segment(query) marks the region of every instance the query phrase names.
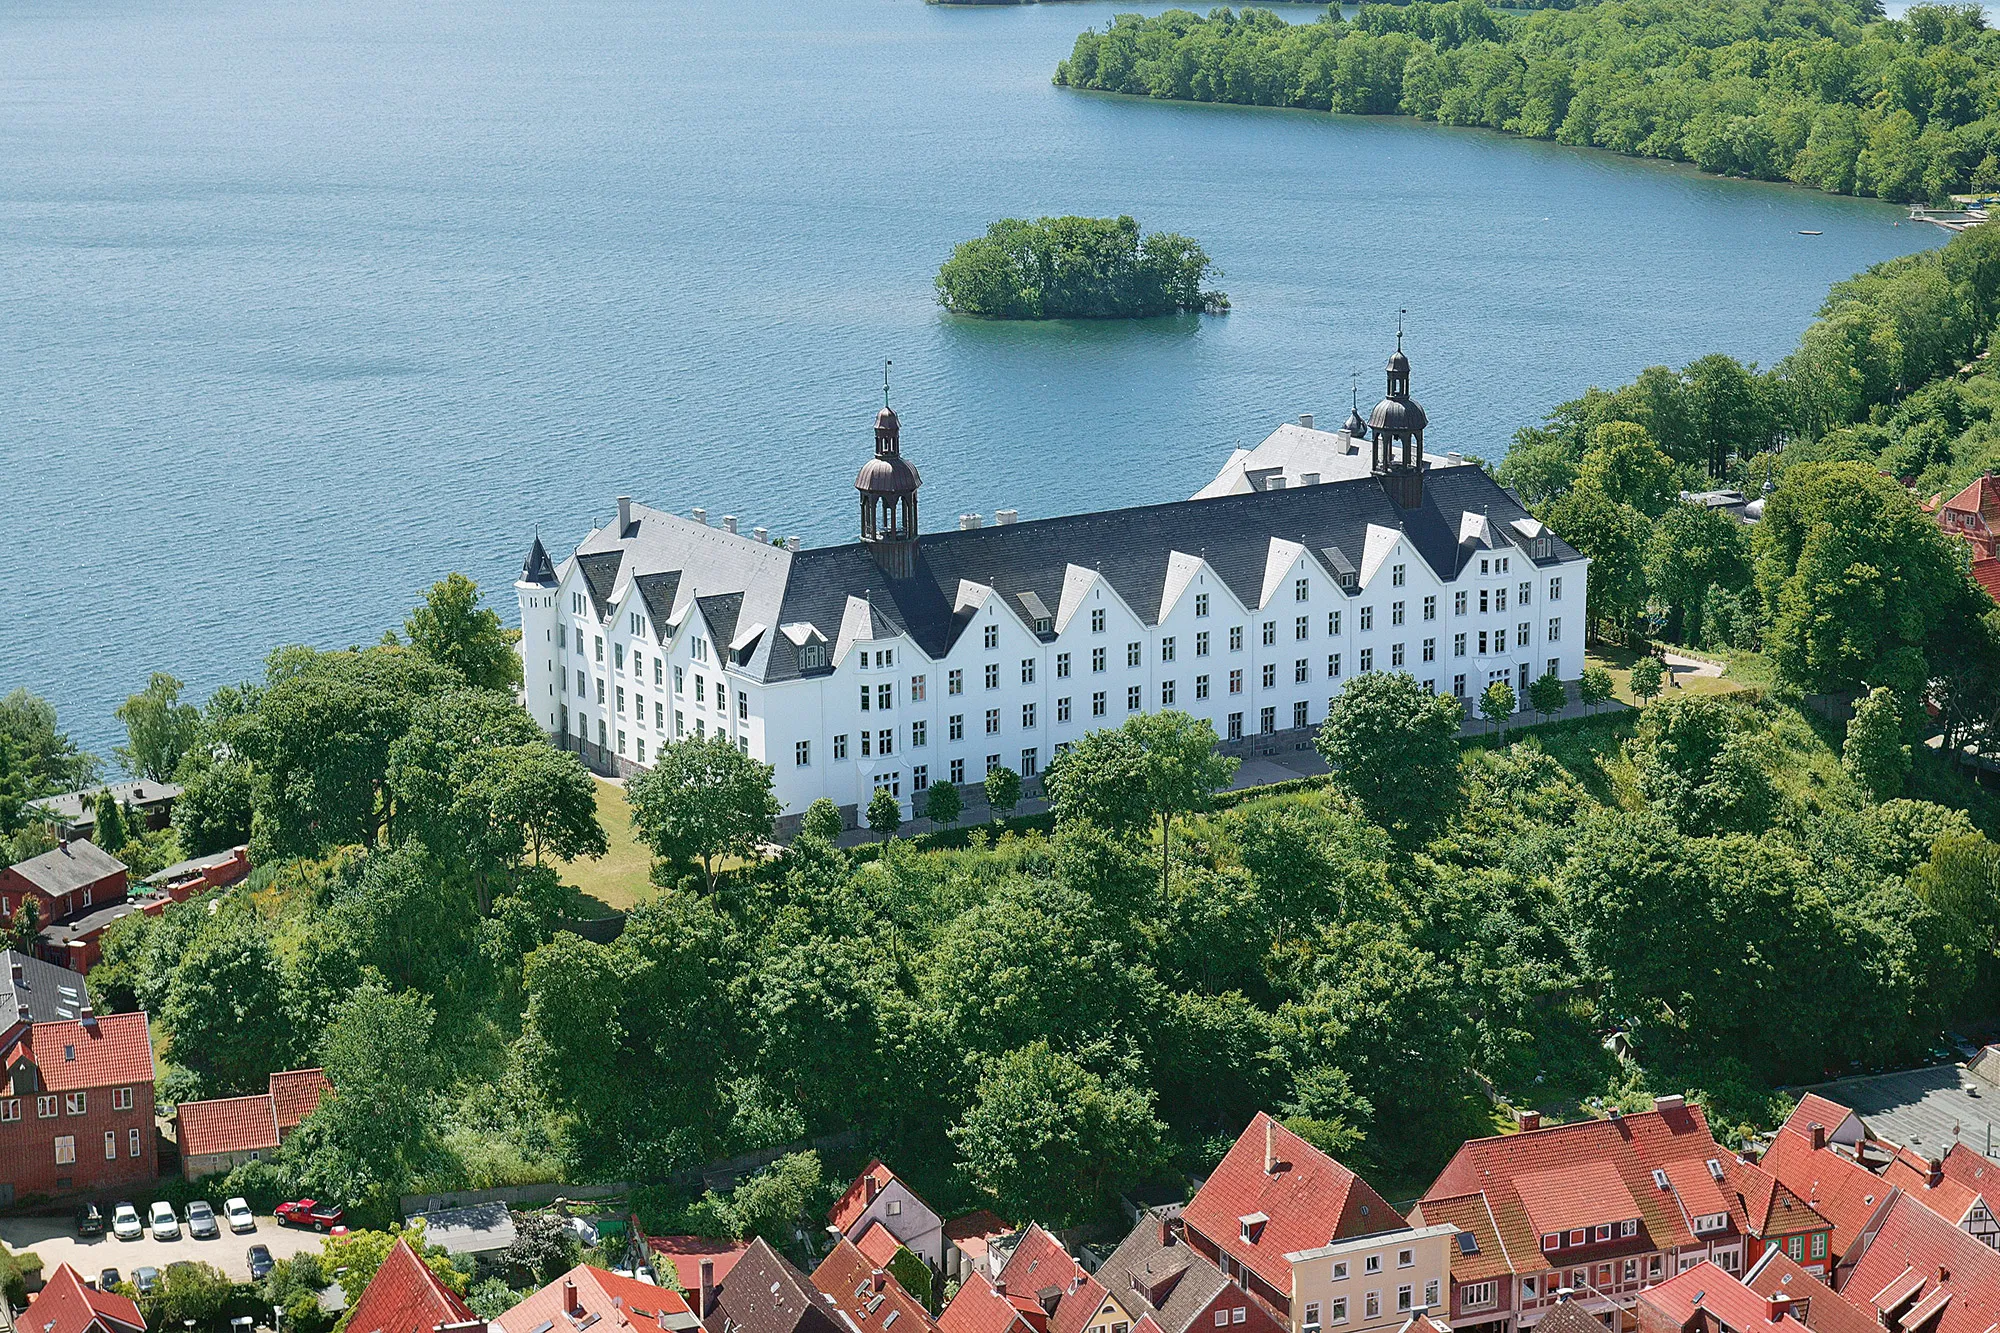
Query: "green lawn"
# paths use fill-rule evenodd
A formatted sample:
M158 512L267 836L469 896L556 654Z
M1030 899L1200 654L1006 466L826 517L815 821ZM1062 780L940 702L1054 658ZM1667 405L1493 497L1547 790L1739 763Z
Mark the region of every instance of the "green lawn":
M609 840L609 851L604 857L564 863L562 873L564 880L578 887L585 894L612 910L625 911L655 891L649 877L652 858L649 850L637 841L623 788L599 778L596 782L597 812Z
M1630 670L1638 655L1628 648L1601 642L1586 652L1588 665L1601 666L1610 671L1614 684L1614 697L1621 702L1636 706L1640 703L1630 690ZM1753 682L1742 679L1737 667L1726 668L1722 676L1690 676L1684 672L1679 675L1682 692L1700 694L1736 693L1752 687Z

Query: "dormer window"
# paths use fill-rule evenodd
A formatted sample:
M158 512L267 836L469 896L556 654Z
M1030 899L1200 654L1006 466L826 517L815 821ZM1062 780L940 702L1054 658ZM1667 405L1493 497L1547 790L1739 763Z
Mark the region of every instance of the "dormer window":
M1533 540L1533 558L1537 560L1549 559L1552 555L1552 539L1547 537L1540 537Z
M798 664L801 670L813 670L825 667L825 646L819 643L807 643L798 649Z
M1053 617L1039 617L1034 620L1034 632L1039 636L1053 635L1054 631Z
M1585 1244L1587 1239L1587 1229L1579 1228L1570 1230L1568 1234L1568 1244L1573 1247Z
M1655 1168L1651 1172L1652 1179L1657 1188L1663 1191L1670 1189L1668 1177L1662 1169Z
M1239 1217L1240 1237L1245 1244L1257 1244L1262 1232L1269 1219L1262 1211Z
M1542 1236L1542 1250L1547 1251L1553 1251L1561 1247L1561 1236L1556 1232Z

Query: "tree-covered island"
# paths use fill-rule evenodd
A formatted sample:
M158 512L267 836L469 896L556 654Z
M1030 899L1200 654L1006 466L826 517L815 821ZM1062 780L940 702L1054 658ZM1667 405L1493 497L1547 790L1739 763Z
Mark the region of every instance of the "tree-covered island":
M1939 200L1954 192L2000 188L2000 48L1976 5L1917 5L1899 19L1884 19L1875 0L1700 0L1678 5L1629 0L1511 15L1477 0L1369 5L1349 20L1332 8L1314 22L1289 24L1270 11L1213 9L1206 18L1185 10L1116 17L1104 32L1086 31L1054 75L1057 85L1172 99L1412 116L1446 125L1480 126L1536 138L1694 164L1703 170L1901 201Z
M1184 311L1227 310L1227 295L1202 286L1216 271L1204 248L1188 237L1166 231L1143 234L1131 216L1106 219L1065 216L1027 220L1010 218L991 223L985 235L959 244L935 277L939 302L953 312L1006 319L1141 318Z

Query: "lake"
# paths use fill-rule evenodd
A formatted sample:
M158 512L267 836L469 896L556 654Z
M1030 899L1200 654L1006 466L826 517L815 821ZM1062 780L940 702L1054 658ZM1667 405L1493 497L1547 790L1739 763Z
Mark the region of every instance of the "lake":
M1077 32L1135 4L946 9L907 0L428 0L18 0L0 10L0 439L0 582L10 589L0 680L48 695L78 738L108 753L116 703L162 668L206 690L256 672L271 645L370 643L445 571L466 570L513 616L510 583L538 523L558 558L625 493L671 510L699 506L814 543L847 539L886 357L908 452L923 470L925 527L1010 507L1027 517L1183 497L1211 477L1230 449L1304 410L1338 421L1357 370L1365 403L1378 394L1400 307L1433 447L1499 457L1513 431L1584 388L1719 350L1769 363L1790 348L1832 282L1876 261L1942 241L1892 207L1415 122L1129 100L1054 89L1048 79ZM1223 270L1234 313L1139 323L1031 326L952 319L935 306L931 275L953 246L999 216L1119 212L1202 240Z

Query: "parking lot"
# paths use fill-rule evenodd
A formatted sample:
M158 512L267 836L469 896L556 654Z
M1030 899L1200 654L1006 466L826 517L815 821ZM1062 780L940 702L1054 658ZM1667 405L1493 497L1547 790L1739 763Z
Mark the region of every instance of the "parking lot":
M73 1217L0 1218L0 1240L11 1250L31 1249L43 1260L45 1274L61 1263L71 1263L85 1278L94 1280L104 1267L116 1267L127 1281L139 1266L162 1268L175 1261L195 1260L210 1263L235 1280L249 1279L246 1251L251 1244L264 1243L275 1259L284 1259L305 1250L317 1249L324 1237L313 1231L280 1226L272 1217L258 1216L256 1232L234 1234L219 1219L220 1237L210 1240L193 1240L183 1225L180 1239L164 1242L154 1241L149 1228L139 1241L120 1241L108 1233L83 1239L76 1235Z

